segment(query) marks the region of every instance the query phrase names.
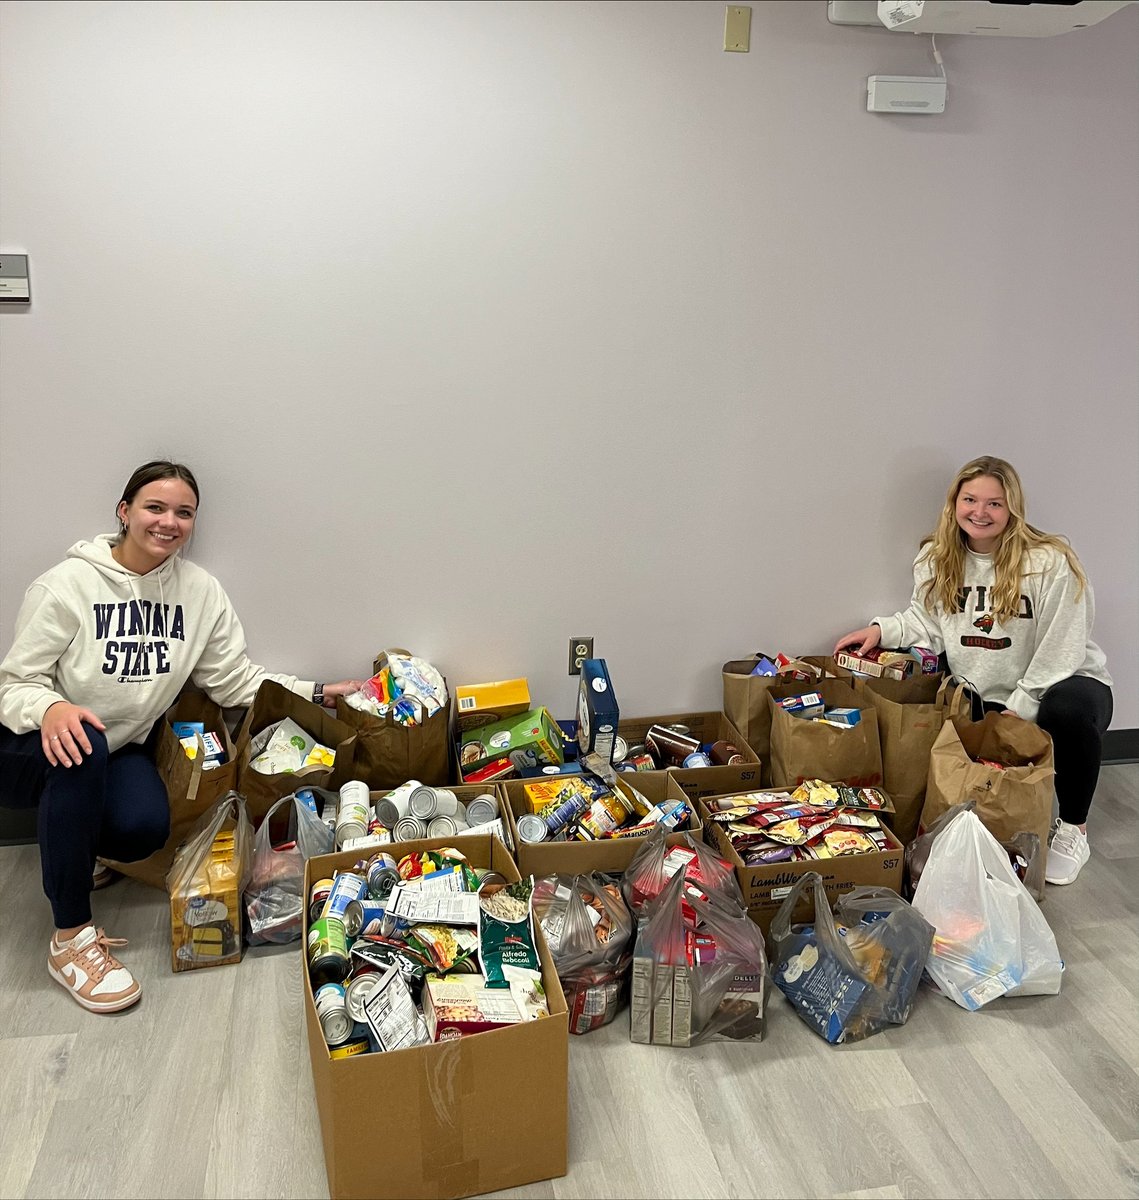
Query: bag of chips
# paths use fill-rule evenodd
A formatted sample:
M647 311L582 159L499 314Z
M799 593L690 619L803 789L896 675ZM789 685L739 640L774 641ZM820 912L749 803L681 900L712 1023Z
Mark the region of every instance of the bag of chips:
M772 923L770 935L775 948L773 980L809 1026L832 1045L863 1039L893 1024L903 1024L908 1018L934 936L934 929L900 897L886 888L860 888L839 899L835 923L820 874L810 871L795 883ZM792 914L807 888L813 892L814 923L792 926Z

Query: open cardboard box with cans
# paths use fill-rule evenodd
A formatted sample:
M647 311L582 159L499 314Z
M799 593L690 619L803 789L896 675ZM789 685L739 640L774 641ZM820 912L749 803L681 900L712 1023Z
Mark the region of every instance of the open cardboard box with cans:
M596 871L611 874L624 873L643 842L643 837L604 838L586 841L577 839L536 843L525 843L518 837L517 818L530 811L523 786L536 780L509 780L498 784L515 849L515 857L522 874L540 876L558 873L573 875ZM638 789L652 805L670 799L687 799L687 795L670 772L639 772L617 776L618 786L630 785ZM699 820L694 805L692 818L685 830L672 833L666 839L668 845L682 844L685 832L697 839L702 835Z
M887 888L902 894L904 848L888 827L882 825L890 843L889 849L829 858L748 866L732 845L729 838L709 816L709 808L703 797L695 802L703 827L704 840L714 851L733 864L748 914L767 937L774 917L793 886L803 874L814 871L822 877L827 897L832 906L838 897L856 887L871 886ZM793 921L809 921L811 917L811 900L808 894L792 915ZM887 812L893 811L891 799L883 792L888 804ZM780 792L785 789L761 789L770 792Z
M538 921L533 922L550 1016L512 1026L409 1049L332 1059L316 1011L305 953L299 954L306 1029L331 1198L457 1198L561 1176L567 1171L568 1115L568 1015L564 996ZM476 835L463 838L458 846L473 866L493 869L513 883L521 877L513 860L498 838ZM354 866L362 854L352 850L310 859L305 868L305 896L309 895L313 882ZM396 857L457 844L453 837L392 844L384 850Z
M504 810L505 806L500 792L492 785L449 785L443 790L453 793L465 811L472 800L481 797L491 797L497 806L497 816L490 824L472 824L470 829L443 835L453 838L470 836L479 833L494 836L500 836L510 851L514 844L514 834ZM390 794L391 789L370 790L369 797L371 805L375 808L377 801L381 801ZM387 849L381 844L373 848L357 847L358 854L365 854L374 849ZM499 825L495 822L501 822L501 833Z
M701 744L725 741L736 746L744 761L736 764L707 766L690 768L678 767L667 768L690 799L718 795L755 788L760 785L760 760L739 731L721 711L705 711L622 719L618 722L618 733L629 746L644 742L646 733L654 725L668 726L678 724L687 726L690 736ZM663 774L664 771L637 771L635 778Z

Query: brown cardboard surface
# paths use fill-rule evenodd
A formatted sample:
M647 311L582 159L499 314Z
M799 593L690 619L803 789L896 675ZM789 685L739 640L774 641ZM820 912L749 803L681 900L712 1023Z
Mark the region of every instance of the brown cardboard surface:
M741 733L722 712L703 711L623 719L618 723L618 733L631 745L644 741L645 734L652 725L684 724L688 726L693 737L704 743L724 740L736 745L747 762L739 765L668 769L690 800L758 787L761 781L760 760ZM635 773L640 777L666 774L664 770Z
M500 795L504 798L503 808L510 823L518 867L523 875L580 874L595 871L612 874L623 873L643 842L642 838L612 838L593 841L555 841L540 843L525 843L518 838L516 817L528 811L522 789L525 780L510 780L499 784ZM687 795L676 781L673 772L630 772L626 781L636 788L653 804L668 798L683 799ZM698 839L702 829L694 812L693 825L686 832ZM668 835L667 845L683 844L683 832Z
M704 829L704 840L713 849L733 864L749 916L759 925L766 937L772 920L792 886L804 874L814 870L821 875L828 899L832 904L838 896L856 887L875 886L888 888L902 894L904 849L892 832L886 828L891 844L891 849L834 858L753 866L746 866L726 835L708 819L708 809L702 800L696 802ZM793 914L793 920L810 920L809 897Z
M299 955L307 1035L331 1198L457 1198L565 1175L567 1167L568 1119L568 1018L565 1000L538 922L534 924L551 1016L441 1044L334 1060L329 1056L315 1008L304 955ZM462 839L462 851L473 865L498 870L511 882L520 878L517 867L497 838L473 836ZM305 870L305 895L314 880L351 866L360 855L352 851L309 859ZM439 838L391 845L396 856L454 844L454 839ZM519 1125L519 1104L535 1104L540 1119Z

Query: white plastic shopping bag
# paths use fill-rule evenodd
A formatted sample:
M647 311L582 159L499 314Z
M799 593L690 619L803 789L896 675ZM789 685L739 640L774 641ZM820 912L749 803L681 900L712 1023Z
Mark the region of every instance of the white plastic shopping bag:
M1008 855L972 810L960 812L936 837L913 898L913 907L937 930L926 971L940 991L971 1012L1002 995L1058 994L1063 966L1053 934L1034 899L1012 869Z

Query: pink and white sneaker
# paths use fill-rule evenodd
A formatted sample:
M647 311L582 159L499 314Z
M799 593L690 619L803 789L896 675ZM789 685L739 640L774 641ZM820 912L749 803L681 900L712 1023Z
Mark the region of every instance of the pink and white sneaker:
M141 997L141 987L129 970L114 957L110 947L126 945L125 939L108 939L103 930L89 925L71 939L60 943L54 934L50 942L48 966L50 975L70 993L77 1003L93 1012L116 1012L135 1004Z

